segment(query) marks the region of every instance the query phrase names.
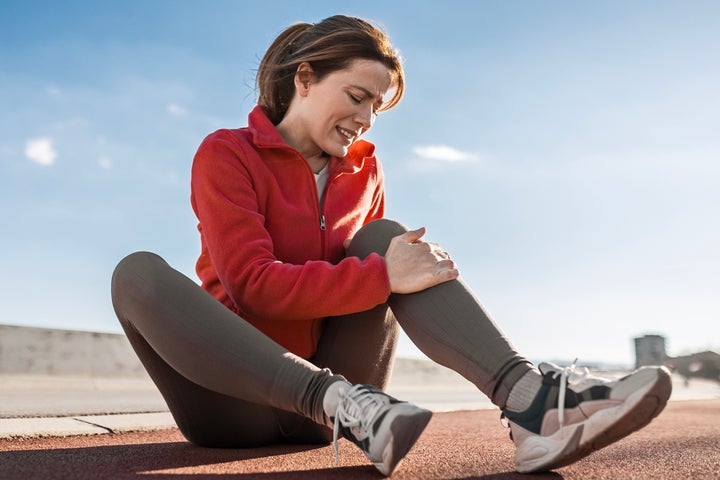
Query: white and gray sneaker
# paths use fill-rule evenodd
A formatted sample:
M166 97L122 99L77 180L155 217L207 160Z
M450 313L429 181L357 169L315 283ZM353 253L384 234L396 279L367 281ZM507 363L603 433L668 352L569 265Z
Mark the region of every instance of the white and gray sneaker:
M643 367L620 379L610 380L590 375L587 370L575 372L574 364L564 369L548 362L538 366L543 376L541 388L530 407L521 413L505 409L502 416L505 424L511 429L511 438L516 445L515 463L517 471L524 473L552 470L572 463L638 430L647 424L663 410L671 393L671 381L669 371L663 367Z
M409 403L400 401L388 395L375 387L368 385L359 384L350 386L344 385L338 391L339 401L335 411L330 417L334 424L334 443L336 462L339 463L338 446L338 438L339 434L356 444L382 474L389 476L413 446L431 419L432 412Z

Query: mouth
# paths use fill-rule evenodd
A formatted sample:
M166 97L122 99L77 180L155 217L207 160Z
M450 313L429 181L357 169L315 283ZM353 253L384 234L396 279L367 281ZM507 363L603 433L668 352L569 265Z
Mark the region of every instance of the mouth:
M355 140L358 135L358 132L348 130L338 126L336 129L341 136L345 139L346 139L347 143L350 144Z

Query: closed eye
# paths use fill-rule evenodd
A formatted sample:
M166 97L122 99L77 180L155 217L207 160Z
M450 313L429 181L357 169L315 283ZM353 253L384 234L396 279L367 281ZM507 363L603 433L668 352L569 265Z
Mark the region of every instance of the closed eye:
M364 99L352 93L348 93L349 98L351 99L353 103L358 104L358 105L362 103ZM379 112L379 108L380 108L377 104L373 104L372 113L375 117Z

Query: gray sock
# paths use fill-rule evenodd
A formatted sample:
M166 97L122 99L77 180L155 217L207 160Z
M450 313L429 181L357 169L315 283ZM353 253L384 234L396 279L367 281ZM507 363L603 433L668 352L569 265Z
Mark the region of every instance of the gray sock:
M529 407L539 391L542 383L542 376L536 368L529 371L517 381L510 391L506 404L506 408L513 411L520 412L525 410Z

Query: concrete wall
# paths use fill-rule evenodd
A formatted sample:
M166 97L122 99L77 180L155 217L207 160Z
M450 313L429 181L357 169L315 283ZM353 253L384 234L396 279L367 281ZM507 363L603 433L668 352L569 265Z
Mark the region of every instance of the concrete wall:
M0 373L9 374L38 374L118 376L145 376L144 370L125 336L116 334L0 325Z

